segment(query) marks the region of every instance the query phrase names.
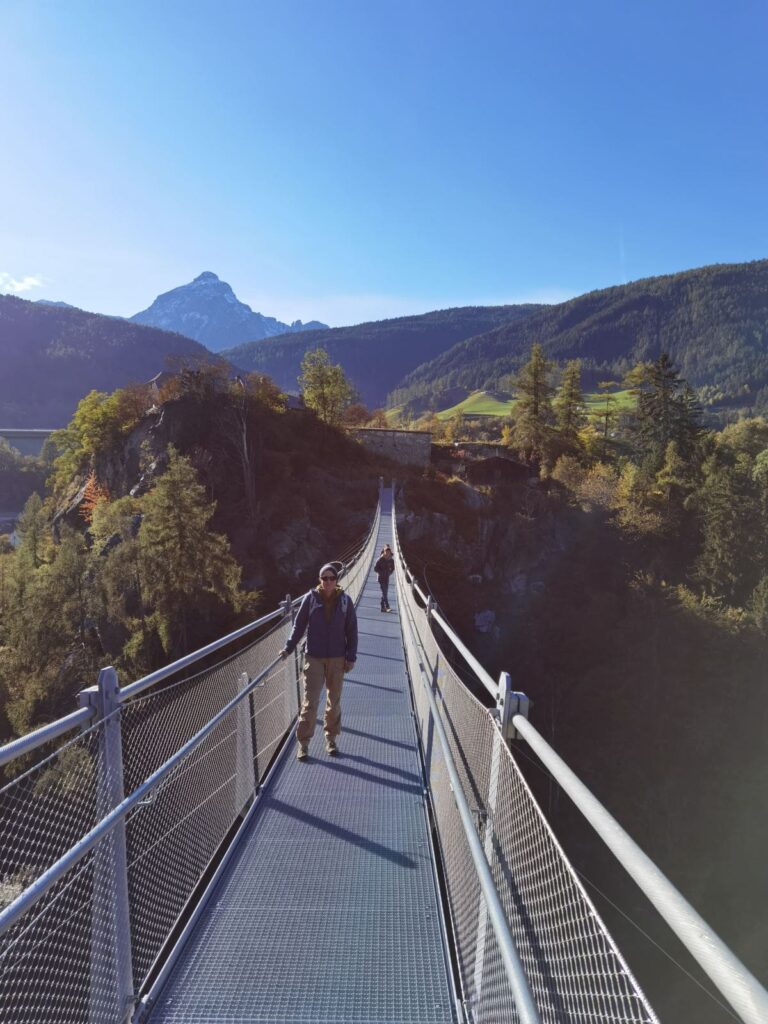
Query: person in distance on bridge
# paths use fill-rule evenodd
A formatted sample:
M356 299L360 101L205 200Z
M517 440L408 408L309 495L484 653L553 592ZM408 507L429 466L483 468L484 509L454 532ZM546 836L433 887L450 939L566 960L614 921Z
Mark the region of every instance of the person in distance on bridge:
M303 600L287 643L280 653L283 659L292 653L306 631L307 643L303 672L302 705L296 731L298 745L297 756L301 762L307 759L309 742L314 734L320 697L324 685L327 691L324 719L326 750L332 757L338 754L337 738L341 730L341 698L344 674L352 669L356 660L358 635L356 611L352 600L338 585L338 573L334 563L327 563L320 569L318 586L309 591Z
M388 600L388 594L389 580L395 569L395 564L391 549L389 545L385 545L381 552L379 559L375 563L374 570L377 574L382 593L381 604L381 611L386 612L391 611Z

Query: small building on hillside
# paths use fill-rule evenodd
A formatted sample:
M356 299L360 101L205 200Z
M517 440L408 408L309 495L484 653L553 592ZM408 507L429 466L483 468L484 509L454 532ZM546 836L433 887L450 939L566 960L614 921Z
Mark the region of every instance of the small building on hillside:
M383 428L353 428L349 430L350 436L370 450L400 463L425 467L429 466L432 443L432 434L428 431L414 431Z

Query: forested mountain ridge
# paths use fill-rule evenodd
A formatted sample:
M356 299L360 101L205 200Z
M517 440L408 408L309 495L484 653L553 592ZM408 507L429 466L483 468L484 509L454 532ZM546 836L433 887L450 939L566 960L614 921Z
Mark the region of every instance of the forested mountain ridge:
M580 359L587 387L605 379L620 379L635 363L655 359L666 351L682 374L697 391L705 407L725 413L757 413L768 409L768 259L744 264L715 265L671 275L660 276L589 293L560 304L547 307L462 342L411 372L389 396L389 405L405 404L415 412L454 405L458 391L495 388L523 364L533 343L540 342L547 357L561 360Z
M364 403L371 407L382 406L389 391L408 373L460 341L529 315L543 307L531 304L487 307L460 307L418 315L365 323L356 326L307 331L249 343L222 351L221 355L243 369L268 375L285 391L295 392L303 358L308 350L322 345L333 361L340 364Z
M13 296L0 295L0 355L3 371L0 375L0 424L7 427L60 427L69 420L81 399L91 390L111 391L129 383L147 381L165 368L169 355L189 360L209 361L214 358L201 344L180 335L73 308L27 301Z

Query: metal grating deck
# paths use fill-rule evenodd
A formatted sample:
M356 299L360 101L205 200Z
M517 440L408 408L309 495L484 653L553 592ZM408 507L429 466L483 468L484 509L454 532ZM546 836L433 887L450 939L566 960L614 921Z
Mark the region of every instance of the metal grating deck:
M421 783L421 768L405 666L394 582L389 585L393 613L381 614L379 584L371 574L358 604L359 648L357 666L344 682L341 756L333 760L324 753L322 727L318 725L306 764L297 763L292 739L251 822L148 1018L154 1024L429 1024L448 1024L457 1020ZM392 539L391 514L383 504L378 548Z

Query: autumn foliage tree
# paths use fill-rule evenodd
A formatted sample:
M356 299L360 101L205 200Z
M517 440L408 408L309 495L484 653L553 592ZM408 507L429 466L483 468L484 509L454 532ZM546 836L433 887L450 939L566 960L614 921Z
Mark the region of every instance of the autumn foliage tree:
M86 523L90 525L93 518L94 511L100 502L109 501L109 491L107 487L99 482L96 476L95 472L91 471L86 481L83 493L83 497L79 509L79 513Z
M331 364L328 354L323 348L317 348L306 352L301 364L301 373L298 380L305 403L312 410L326 423L337 426L341 423L344 410L350 403L352 396L352 388L340 365Z

